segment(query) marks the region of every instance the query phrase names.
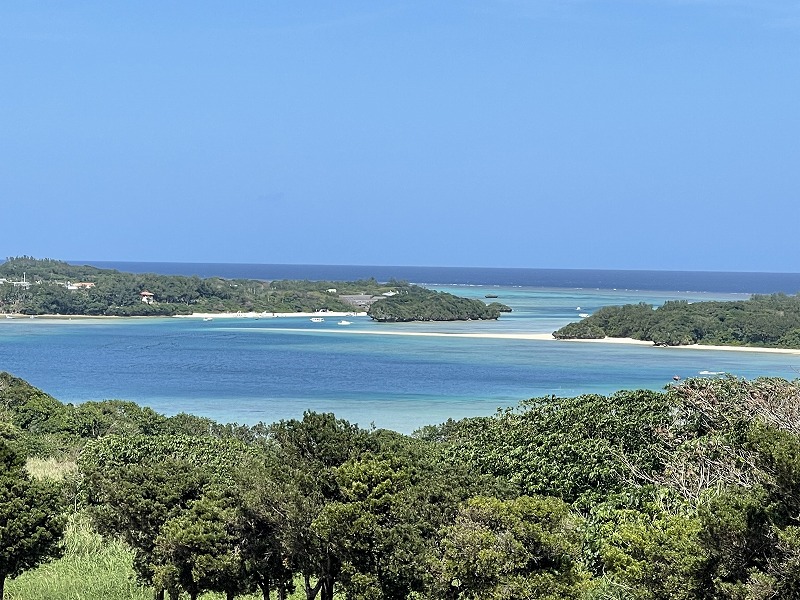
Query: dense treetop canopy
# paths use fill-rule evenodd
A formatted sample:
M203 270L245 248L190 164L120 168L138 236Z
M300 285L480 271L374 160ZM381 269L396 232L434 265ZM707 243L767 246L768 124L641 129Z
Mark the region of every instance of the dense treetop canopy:
M559 339L598 339L606 337L629 337L634 339L652 341L658 345L684 345L688 344L735 345L784 348L800 348L800 295L773 294L769 295L755 295L748 300L727 302L721 301L702 302L670 301L657 308L645 303L604 307L581 321L568 324L552 334Z
M375 320L383 322L427 321L478 320L497 319L502 312L511 310L504 305L494 302L488 305L477 299L462 298L446 292L431 291L417 286L413 286L404 289L398 294L376 301L370 308L367 314Z
M601 598L669 600L797 598L800 587L800 382L767 377L750 381L729 376L689 379L660 391L630 390L613 394L534 398L494 415L427 426L412 436L360 428L330 414L306 413L302 418L255 426L225 425L190 415L166 417L130 403L115 401L66 405L6 372L0 375L0 470L10 486L33 486L15 449L41 457L78 456L78 476L70 492L71 508L89 516L95 530L130 547L136 577L160 598L214 591L230 599L250 592L284 600L293 589L307 600L332 600L336 594L356 600L467 600L511 598L595 600ZM9 578L51 556L63 519L57 509L46 513L28 507L23 514L38 514L42 545L6 571ZM0 513L0 535L11 535L5 546L29 552L12 530L4 529Z

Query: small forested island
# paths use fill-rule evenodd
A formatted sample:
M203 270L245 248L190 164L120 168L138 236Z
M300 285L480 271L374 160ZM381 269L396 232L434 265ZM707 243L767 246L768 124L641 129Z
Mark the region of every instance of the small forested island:
M749 300L735 301L713 301L705 302L669 301L657 308L645 303L604 307L578 322L571 323L554 332L553 336L558 339L577 339L628 338L653 342L657 345L671 346L697 344L745 346L772 348L800 348L800 295L773 294L769 295L754 295Z
M800 574L800 382L771 378L748 380L730 377L688 379L659 391L621 391L614 394L536 398L489 417L470 418L426 427L410 436L349 423L332 415L308 412L301 418L251 426L221 423L186 414L167 417L133 403L116 400L67 405L8 373L0 373L0 599L4 590L15 600L232 598L292 600L487 600L508 599L576 600L623 599L670 600L798 598Z
M495 303L488 307L483 303L429 290L401 281L377 282L374 278L350 282L281 280L269 281L126 273L115 270L73 265L59 260L13 257L0 264L0 312L29 315L142 316L168 316L208 313L238 312L247 313L343 312L362 311L377 305L371 316L377 320L448 320L497 318L500 308L511 310ZM399 318L390 317L398 312L395 306L401 306Z
M470 320L484 320L497 319L502 312L511 312L510 307L497 302L486 304L481 300L464 298L445 292L438 292L415 286L408 286L399 293L380 300L371 305L368 314L372 319L382 322L435 321Z

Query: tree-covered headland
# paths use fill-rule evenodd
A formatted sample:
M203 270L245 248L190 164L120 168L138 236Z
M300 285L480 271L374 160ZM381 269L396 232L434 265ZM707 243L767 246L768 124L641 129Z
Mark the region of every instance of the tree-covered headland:
M366 305L378 305L371 315L378 320L445 320L498 318L497 305L488 307L482 302L438 293L401 281L378 282L370 279L349 282L281 280L269 281L125 273L116 270L74 265L58 260L17 257L8 259L0 265L0 312L30 315L159 316L229 312L284 313L330 311L347 312L364 309L362 305L354 305L350 298L366 299ZM400 314L394 307L402 304Z
M9 374L0 374L1 485L18 510L0 509L0 572L10 580L5 589L14 598L158 598L447 599L800 599L800 382L766 378L749 381L732 377L690 379L657 391L623 391L610 395L535 398L498 414L428 426L411 436L360 427L329 414L307 413L301 418L253 426L225 425L190 415L164 416L131 403L116 401L64 404ZM96 580L85 574L112 549L128 558ZM72 466L60 481L32 472L44 460ZM102 544L75 544L77 523L85 536L104 536ZM83 576L71 580L66 570L81 559ZM25 490L37 484L57 491L27 496ZM15 527L27 504L37 517ZM68 518L65 543L55 545ZM107 590L114 584L127 591L116 596Z
M617 337L651 341L658 345L670 346L696 344L752 346L774 348L800 348L800 295L773 294L769 295L754 295L749 300L701 302L670 301L659 307L643 303L620 306L606 306L578 322L571 323L553 333L557 339L601 339L605 337Z

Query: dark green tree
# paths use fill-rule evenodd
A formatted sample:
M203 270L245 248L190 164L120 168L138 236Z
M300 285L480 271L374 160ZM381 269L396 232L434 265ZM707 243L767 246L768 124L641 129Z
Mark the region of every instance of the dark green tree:
M580 517L564 503L556 498L523 496L516 499L505 501L490 497L474 497L461 507L454 523L443 530L439 556L433 565L435 580L430 593L430 598L468 600L498 600L516 598L558 600L579 599L583 583L588 576L581 568L579 562L582 535Z
M336 475L336 468L366 449L369 439L368 433L360 428L330 414L306 412L302 420L283 421L274 425L271 431L272 438L277 447L277 456L295 475L299 490L297 498L299 505L291 512L292 520L288 526L287 542L292 563L302 575L307 600L314 600L319 593L322 600L333 600L334 588L341 575L343 558L339 548L325 536L325 528L314 526L327 504L342 499Z
M200 498L209 483L209 475L196 465L185 460L165 459L157 463L121 465L103 472L86 472L86 485L91 516L97 531L104 535L122 538L134 551L134 568L141 582L153 585L157 584L155 576L159 564L155 552L157 539L164 525L187 509L191 502ZM156 597L163 597L162 588L156 587Z
M60 543L67 519L63 513L61 490L51 483L32 480L24 469L24 459L14 447L9 426L0 422L0 600L3 596L5 581L60 555L61 551Z
M424 557L428 550L424 536L429 526L418 503L419 497L415 487L424 485L422 471L404 456L368 452L347 462L337 469L337 478L340 485L341 499L326 504L312 525L312 529L325 543L334 547L342 562L342 584L349 598L374 598L398 600L407 598L410 592L422 590L424 574Z
M294 470L279 462L273 453L268 452L264 458L250 461L237 470L235 484L228 492L237 508L237 531L239 547L246 572L260 590L264 600L269 600L271 592L275 591L279 600L284 600L294 587L295 558L292 554L292 550L303 546L298 537L303 537L303 531L295 529L295 525L303 521L303 515L298 513L304 506L297 483Z
M188 508L164 524L155 541L156 564L154 578L158 586L169 588L176 584L190 595L191 600L195 600L202 591L212 591L224 594L227 600L232 600L237 595L251 591L255 585L247 575L243 558L240 549L240 539L237 526L240 521L237 508L224 496L212 494L190 503Z
M110 436L88 443L79 460L79 466L84 478L86 497L95 526L101 534L119 537L126 541L134 551L134 567L139 578L146 583L154 585L158 559L155 553L156 541L166 523L179 516L195 501L200 499L212 485L223 485L230 482L236 466L257 450L235 439L189 436Z

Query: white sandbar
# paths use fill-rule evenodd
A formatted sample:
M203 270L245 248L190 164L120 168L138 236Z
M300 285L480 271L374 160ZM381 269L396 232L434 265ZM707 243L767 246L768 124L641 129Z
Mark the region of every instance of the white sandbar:
M711 345L698 344L677 346L657 347L652 342L626 338L581 339L557 340L548 332L461 332L403 331L383 329L392 325L386 324L380 329L373 330L341 329L319 329L313 331L320 332L377 335L387 335L484 339L544 341L571 343L615 344L647 346L663 350L707 350L800 355L800 349L770 348L743 346ZM359 316L366 316L367 312L307 312L285 313L257 312L238 312L234 313L193 313L189 315L175 315L175 318L218 319L267 318L337 318ZM123 317L60 315L38 315L34 319L66 321L70 320L131 319L148 319L154 317ZM28 315L15 314L9 315L12 319L29 320ZM306 332L309 330L296 330Z
M539 332L458 332L410 331L401 331L384 329L376 330L336 329L314 330L321 333L338 333L373 335L387 335L429 337L438 337L510 340L547 341L566 343L584 343L630 345L645 346L667 351L675 349L753 352L800 355L800 349L767 348L743 346L704 345L699 344L676 346L656 347L653 342L626 338L579 339L559 340L553 337L551 333ZM308 332L308 329L298 329L297 332Z
M329 317L334 318L352 316L366 316L367 312L328 312L301 312L285 313L263 312L247 312L225 313L193 313L189 315L173 315L177 318L230 319L237 318L298 318Z

